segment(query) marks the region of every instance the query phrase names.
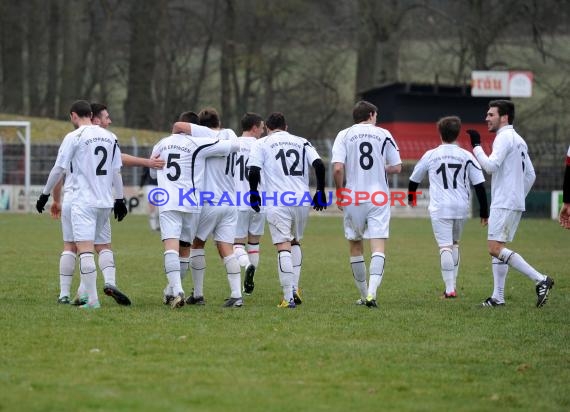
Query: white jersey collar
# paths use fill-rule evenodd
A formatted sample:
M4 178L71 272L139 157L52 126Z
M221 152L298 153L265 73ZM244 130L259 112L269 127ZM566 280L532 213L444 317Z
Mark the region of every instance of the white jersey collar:
M502 127L496 132L497 134L510 129L514 129L513 126L514 125L506 125Z

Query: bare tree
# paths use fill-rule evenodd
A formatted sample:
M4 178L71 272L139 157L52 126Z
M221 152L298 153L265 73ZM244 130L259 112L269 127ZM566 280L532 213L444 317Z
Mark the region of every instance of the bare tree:
M47 9L48 17L48 22L47 39L48 43L47 47L46 84L46 89L43 101L43 109L42 113L47 117L57 117L57 102L58 74L59 70L58 61L60 38L60 9L58 0L49 0Z
M131 26L129 66L128 74L127 97L125 104L125 114L126 126L151 129L155 126L152 121L152 117L155 105L152 93L152 85L156 60L156 50L158 39L158 26L161 14L166 8L168 0L140 0L132 3L131 12Z
M44 19L44 13L42 9L43 2L40 0L31 0L25 4L26 8L26 14L28 17L26 28L27 60L27 68L26 73L29 107L28 113L34 116L38 116L42 114L42 99L41 92L44 81L41 75L41 68L46 55L43 51L44 41L44 34L46 26Z
M90 45L89 38L89 3L82 0L68 0L61 10L62 16L62 34L63 46L62 63L60 72L61 80L59 90L59 106L58 115L62 118L66 118L68 110L73 101L81 98L89 100L89 96L85 96L83 93L84 78L88 72L87 61L87 57Z
M406 19L411 11L423 6L419 1L409 1L387 0L383 1L369 0L359 0L357 11L359 22L357 38L357 60L356 93L384 83L393 82L398 80L401 41L407 30Z

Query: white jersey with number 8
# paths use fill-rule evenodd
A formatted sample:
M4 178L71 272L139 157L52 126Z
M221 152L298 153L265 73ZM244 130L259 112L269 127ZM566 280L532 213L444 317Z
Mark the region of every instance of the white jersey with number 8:
M341 163L345 164L346 188L354 192L368 192L372 198L372 193L382 192L388 195L388 186L386 176L386 167L401 164L398 146L388 130L366 123L361 123L340 131L334 141L331 162L336 163ZM368 199L361 203L372 201Z

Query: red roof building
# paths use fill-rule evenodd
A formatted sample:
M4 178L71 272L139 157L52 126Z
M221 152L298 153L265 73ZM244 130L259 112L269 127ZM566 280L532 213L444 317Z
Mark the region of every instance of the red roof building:
M402 160L418 160L427 150L437 147L441 142L437 129L436 123L440 117L455 115L460 117L462 121L462 131L458 139L458 144L465 149L471 149L468 135L464 131L468 129L475 129L481 134L483 149L490 154L494 134L487 131L485 116L488 109L488 101L496 99L509 99L505 97L476 97L470 96L470 87L413 84L399 83L392 83L360 93L362 99L372 102L378 107L378 118L381 127L388 129L394 136L398 144Z

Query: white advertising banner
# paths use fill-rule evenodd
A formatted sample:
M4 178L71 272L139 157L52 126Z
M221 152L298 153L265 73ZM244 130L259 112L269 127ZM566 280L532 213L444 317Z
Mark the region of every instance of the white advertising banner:
M0 213L5 212L26 212L25 204L26 200L24 185L0 185ZM138 214L148 214L149 203L143 191L137 186L124 186L124 195L127 201L127 205L129 213ZM29 206L29 211L33 213L37 213L35 208L36 202L39 197L44 186L40 185L33 185L30 187ZM48 213L53 199L51 195L45 207L44 213Z
M517 97L526 98L532 96L533 73L529 71L472 71L471 92L472 96L494 96Z

